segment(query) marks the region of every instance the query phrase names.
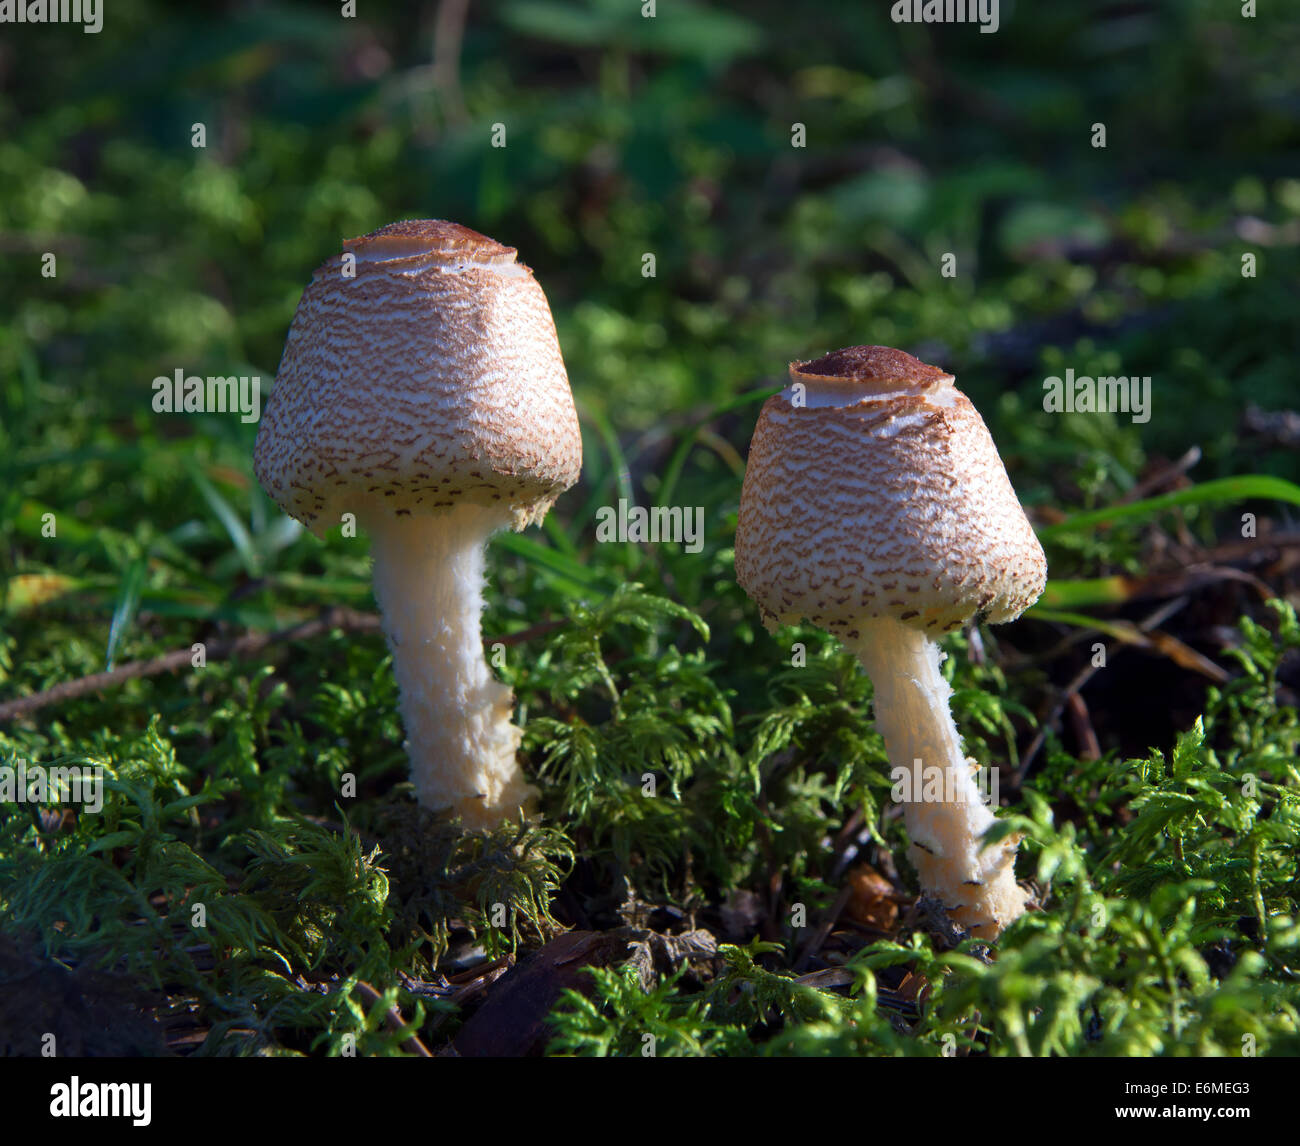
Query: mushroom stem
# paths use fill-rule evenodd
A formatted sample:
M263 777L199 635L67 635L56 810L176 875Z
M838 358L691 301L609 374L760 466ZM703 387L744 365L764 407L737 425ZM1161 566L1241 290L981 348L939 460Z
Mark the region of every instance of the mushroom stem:
M943 655L935 643L919 631L891 618L876 618L862 624L858 639L846 642L861 662L874 685L876 723L884 738L894 780L904 796L904 821L910 838L909 857L918 874L922 891L941 900L954 920L979 938L994 938L1002 928L1023 913L1026 895L1015 883L1014 864L1019 837L1010 837L984 849L982 836L996 820L979 791L949 708L951 689L939 670Z
M452 809L471 827L488 827L515 815L538 794L525 780L515 757L522 731L510 723L513 691L496 680L484 657L480 630L486 543L492 534L511 525L510 510L464 504L429 515L401 515L379 510L363 519L372 540L374 588L394 666L418 802L433 810Z

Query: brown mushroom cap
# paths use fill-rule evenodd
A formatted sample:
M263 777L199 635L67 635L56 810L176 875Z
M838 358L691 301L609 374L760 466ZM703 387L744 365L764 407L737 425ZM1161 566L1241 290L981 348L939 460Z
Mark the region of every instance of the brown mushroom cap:
M317 270L300 301L256 440L254 462L258 480L282 508L318 533L336 523L342 513L377 504L400 514L432 511L468 502L508 508L515 529L542 519L556 498L578 479L582 439L549 305L530 269L516 260L517 252L456 223L411 219L352 240Z
M1039 597L1047 580L1044 553L1022 509L983 420L949 375L900 351L884 347L853 347L790 367L793 383L804 383L806 406L792 404L793 389L771 398L763 406L751 444L736 535L735 560L738 581L758 604L768 627L804 619L843 638L856 639L863 619L890 617L932 635L956 629L980 612L992 623L1012 620Z

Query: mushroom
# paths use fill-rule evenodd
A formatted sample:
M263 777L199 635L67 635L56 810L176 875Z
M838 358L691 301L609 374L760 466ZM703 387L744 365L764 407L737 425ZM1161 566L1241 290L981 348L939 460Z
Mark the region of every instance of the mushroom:
M981 797L949 709L950 687L939 670L943 656L934 639L976 618L997 623L1012 620L1037 599L1045 586L1046 562L983 420L949 374L893 348L860 345L790 366L792 385L765 403L755 429L744 480L735 546L737 580L756 603L768 628L805 619L839 638L857 656L874 684L876 722L885 740L892 776L901 783L910 855L923 892L942 901L953 919L975 935L990 939L1024 910L1025 896L1013 877L1018 836L984 847L982 837L996 819Z
M510 723L513 692L495 679L484 658L480 629L486 541L497 531L540 523L558 496L578 479L582 439L547 297L515 251L456 223L412 219L352 240L316 271L300 301L254 447L256 477L280 507L320 537L350 513L372 541L374 587L398 683L414 786L422 806L458 813L469 827L493 826L536 797L515 760L522 731Z

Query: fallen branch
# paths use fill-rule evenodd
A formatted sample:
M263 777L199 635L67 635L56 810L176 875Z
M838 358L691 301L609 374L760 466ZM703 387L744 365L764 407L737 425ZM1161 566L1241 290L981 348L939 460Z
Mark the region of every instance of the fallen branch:
M0 722L29 714L51 705L121 685L129 680L178 671L192 666L194 652L188 646L151 659L126 663L111 670L59 683L43 691L0 704ZM313 639L336 629L348 632L382 632L381 619L377 614L365 613L342 607L333 607L319 617L286 629L265 633L249 633L233 638L219 638L205 643L205 658L219 660L253 656L272 646ZM542 623L509 635L489 638L485 644L515 645L558 628L566 622L556 620Z

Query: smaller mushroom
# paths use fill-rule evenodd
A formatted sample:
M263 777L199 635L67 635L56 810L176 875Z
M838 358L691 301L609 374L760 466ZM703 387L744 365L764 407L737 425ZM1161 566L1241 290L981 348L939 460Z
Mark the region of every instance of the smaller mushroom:
M257 478L280 507L320 535L350 512L372 538L374 586L397 678L414 783L420 803L434 810L451 809L471 827L488 827L516 814L536 796L515 760L521 733L509 720L514 698L485 662L480 631L486 543L499 530L540 523L560 493L574 484L581 468L581 434L550 310L542 289L515 251L462 226L434 219L396 223L344 244L345 249L318 269L299 303L254 448Z
M943 655L934 639L978 617L996 623L1012 620L1037 599L1046 584L1046 561L982 418L948 374L892 347L849 347L790 367L792 385L763 405L751 444L736 535L735 560L738 581L758 605L768 628L805 619L838 637L857 655L874 684L876 720L885 741L893 777L902 781L910 857L924 892L941 900L954 920L979 937L991 938L1023 912L1026 898L1014 879L1017 836L986 847L982 838L996 820L980 794L949 709L950 687L940 671Z

